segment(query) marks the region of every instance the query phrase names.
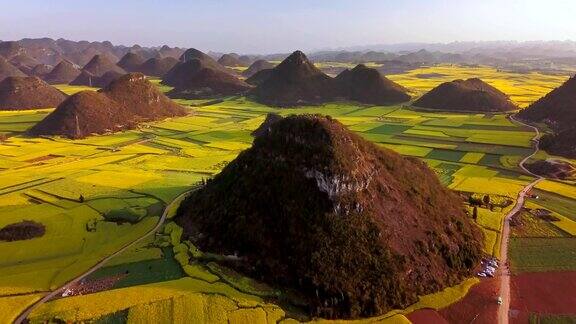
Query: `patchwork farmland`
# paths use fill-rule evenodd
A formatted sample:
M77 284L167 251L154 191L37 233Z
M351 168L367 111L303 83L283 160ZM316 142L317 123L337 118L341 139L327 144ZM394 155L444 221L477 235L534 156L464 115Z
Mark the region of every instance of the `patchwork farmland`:
M437 174L443 185L460 193L466 202L470 218L476 212L476 221L484 234L483 250L487 256L499 257L504 217L512 210L519 192L535 178L519 169L518 162L533 152L533 130L510 120L506 114L468 114L431 112L402 106L367 106L339 103L280 109L258 104L244 97L230 97L216 103L200 100L178 100L192 113L187 116L141 125L134 130L73 140L57 137L28 137L24 132L47 115L52 109L0 112L0 132L10 136L0 144L0 227L26 220L42 223L47 232L38 239L0 243L0 255L11 257L0 260L0 322L12 321L32 303L86 271L103 259L155 227L167 205L180 195L216 175L241 152L252 145L252 133L271 112L285 116L305 113L330 115L369 141L404 155L423 159ZM57 319L66 321L113 320L143 321L222 322L287 322L289 318L304 320L308 318L282 305L284 293L215 264L221 256L204 253L182 238L182 229L168 220L158 235L148 238L127 252L116 257L67 292L68 297L51 300L34 309L29 317L32 323ZM525 210L523 227L514 229L510 245L510 265L514 274L557 271L575 272L576 192L574 182L545 180L537 186L527 208L549 208L558 220L540 220ZM566 78L536 74L522 77L488 68L469 68L458 66L436 66L389 77L418 94L446 80L482 75L490 83L509 93L523 107L562 82ZM420 297L418 303L374 319L394 323L408 322L409 314L420 309L433 309L449 318L452 303L467 303L468 292L488 283L487 279L469 278L460 284L437 293ZM66 93L74 93L87 87L57 86ZM443 76L436 79L421 78L417 75L433 73Z

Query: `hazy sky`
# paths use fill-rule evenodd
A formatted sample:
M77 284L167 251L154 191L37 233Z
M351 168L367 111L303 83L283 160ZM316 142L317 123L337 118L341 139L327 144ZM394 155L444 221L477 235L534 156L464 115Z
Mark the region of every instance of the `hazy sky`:
M17 0L4 2L0 13L0 40L12 40L27 37L61 37L74 40L109 40L116 44L132 45L136 43L147 46L167 44L172 46L193 47L203 50L249 53L287 52L296 49L308 50L362 45L413 42L441 42L483 40L576 40L576 0L570 0L332 0L194 0L72 0Z

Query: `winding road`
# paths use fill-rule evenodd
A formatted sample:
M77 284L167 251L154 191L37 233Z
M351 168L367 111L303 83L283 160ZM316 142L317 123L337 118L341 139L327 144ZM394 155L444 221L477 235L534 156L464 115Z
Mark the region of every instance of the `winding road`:
M18 316L14 322L16 324L24 323L31 312L42 304L57 296L60 296L64 290L76 284L105 265L108 261L132 248L145 239L154 234L159 230L164 223L171 209L185 196L197 189L195 188L181 194L171 201L165 208L156 226L142 236L133 241L126 244L121 249L106 257L90 268L82 274L56 289L43 297L28 307Z
M519 194L515 206L505 217L502 232L502 240L500 250L501 262L500 279L501 283L500 292L500 296L502 299L502 303L499 308L498 315L498 323L502 324L506 324L509 322L510 300L510 272L508 260L508 248L510 229L510 221L511 217L520 211L524 205L526 194L537 184L544 179L544 177L534 174L525 167L525 163L531 158L539 152L539 141L540 133L538 128L519 121L510 115L510 119L515 122L522 125L533 129L536 133L533 138L534 146L534 152L520 161L519 166L523 171L537 178L525 187Z

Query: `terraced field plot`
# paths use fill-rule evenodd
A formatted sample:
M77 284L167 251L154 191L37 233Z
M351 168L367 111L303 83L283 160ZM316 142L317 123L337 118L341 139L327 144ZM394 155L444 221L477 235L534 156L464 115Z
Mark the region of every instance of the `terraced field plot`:
M296 113L316 113L333 116L367 139L405 155L422 158L437 171L443 183L456 190L515 198L518 192L532 178L522 175L513 162L530 153L531 132L511 122L502 115L473 115L420 112L400 107L366 107L341 103L281 110L259 105L243 98L229 98L221 103L191 108L190 116L145 125L136 130L73 141L60 138L31 138L23 135L25 129L45 116L49 111L0 113L0 122L12 136L0 145L0 227L23 220L33 220L46 224L46 236L32 240L0 243L0 255L11 255L0 263L1 304L11 305L5 313L8 319L20 312L26 303L12 303L15 294L24 294L32 300L40 297L35 293L51 290L74 277L120 247L153 227L164 205L195 184L217 173L253 141L250 132L260 125L269 111L285 115ZM215 286L205 284L214 278L214 274L202 267L187 267L180 278L149 279L144 285L131 281L123 289L49 302L34 314L38 319L52 315L53 306L61 309L66 318L85 319L106 315L136 318L143 309L161 312L167 309L179 309L181 303L188 305L211 304L214 298L205 295L221 289L234 294L238 293L224 281ZM120 258L102 271L139 271L142 265L153 266L165 256L162 249L170 245L170 239L150 241ZM486 234L485 251L496 255L502 219L508 209L482 212L479 222ZM442 295L424 297L421 306L441 308L462 297L470 285ZM88 305L90 300L101 300L104 304L111 296L127 302L97 312L74 305ZM145 296L157 286L165 289L166 295L139 300L128 296ZM240 308L227 308L231 301L226 299L213 303L222 306L230 316L245 316L235 313ZM261 304L265 315L278 310L274 305ZM180 258L177 247L181 248L178 237L174 242L176 258ZM259 309L249 316L263 316ZM561 191L571 194L569 185ZM198 104L203 102L181 101L187 104ZM260 298L249 293L246 299Z

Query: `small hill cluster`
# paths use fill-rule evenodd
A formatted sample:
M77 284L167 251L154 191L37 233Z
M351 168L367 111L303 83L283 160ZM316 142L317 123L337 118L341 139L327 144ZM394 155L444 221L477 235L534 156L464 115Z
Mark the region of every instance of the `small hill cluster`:
M252 60L249 56L241 56L235 53L231 53L229 54L225 54L221 56L218 60L218 63L224 66L231 67L240 67L249 66Z
M250 77L247 81L258 86L249 93L257 102L275 106L290 106L310 104L319 104L340 99L352 100L368 104L395 104L411 99L404 88L384 77L376 70L360 65L351 70L345 70L335 78L330 77L314 66L302 52L296 51L277 66L268 70L261 70Z
M115 80L125 74L115 71L106 71L103 75L99 76L94 75L88 72L83 70L76 78L69 83L71 85L80 85L85 86L102 88L107 86L110 82Z
M30 129L29 133L33 135L59 135L71 138L82 138L92 134L101 134L109 132L133 128L140 122L164 119L169 117L186 115L186 110L182 107L173 102L162 93L140 73L131 73L122 76L100 91L82 91L68 98L43 120Z
M37 77L9 77L0 82L0 110L16 110L42 108L49 108L56 107L68 97L57 89L51 86Z
M79 42L62 39L39 38L37 39L26 38L19 41L14 41L0 42L0 56L4 56L7 60L11 60L31 63L42 64L53 66L64 60L69 61L78 66L84 66L96 55L101 55L105 56L114 63L118 62L121 57L128 53L135 53L142 57L146 60L152 58L161 58L171 57L177 59L185 50L178 48L173 48L166 46L149 48L138 45L128 46L116 46L108 41L98 42L79 41Z
M82 69L79 75L69 83L72 85L80 85L94 87L105 87L112 81L127 73L124 69L114 63L107 57L103 55L95 55Z
M188 99L203 98L224 95L235 95L244 93L252 87L238 78L209 56L195 49L189 49L181 56L181 62L174 66L163 78L162 83L175 88L167 94L173 98L183 98Z
M25 77L26 75L21 71L10 63L4 57L0 56L0 81L1 81L8 77Z
M414 102L413 106L430 109L448 111L468 111L491 112L503 112L517 110L518 108L509 98L506 94L483 81L477 78L472 78L465 80L456 80L441 84L424 95Z
M171 57L159 58L155 57L147 59L135 53L129 52L123 57L117 65L125 70L129 72L139 72L149 76L162 77L179 62L177 58Z
M571 158L576 158L576 77L572 77L562 85L529 106L518 114L519 117L530 122L545 123L552 129L554 133L543 137L540 142L542 148L553 154L565 156Z
M357 318L383 314L394 308L402 308L417 301L417 296L434 292L459 282L479 263L482 255L482 234L471 222L459 197L441 185L435 173L422 162L379 147L347 129L340 123L328 117L302 115L283 118L269 117L276 120L262 127L251 148L244 151L203 187L190 195L181 205L175 219L184 229L186 237L203 250L228 255L237 255L239 260L228 265L270 284L301 293L311 315L332 318Z

